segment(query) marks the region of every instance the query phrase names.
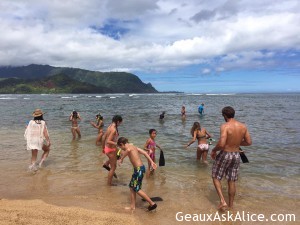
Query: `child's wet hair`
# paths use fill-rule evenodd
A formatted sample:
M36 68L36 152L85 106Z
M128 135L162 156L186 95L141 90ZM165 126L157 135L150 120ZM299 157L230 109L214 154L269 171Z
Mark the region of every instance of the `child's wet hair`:
M117 123L118 122L122 122L123 118L122 120L122 116L118 115L116 115L112 118L112 122Z
M77 119L78 117L78 112L74 110L72 113L73 117Z
M120 137L117 142L117 145L120 146L122 144L126 145L124 144L129 143L127 138L123 137Z
M96 118L99 120L103 120L103 117L100 113L96 115Z
M149 132L150 135L157 130L153 129L150 129Z

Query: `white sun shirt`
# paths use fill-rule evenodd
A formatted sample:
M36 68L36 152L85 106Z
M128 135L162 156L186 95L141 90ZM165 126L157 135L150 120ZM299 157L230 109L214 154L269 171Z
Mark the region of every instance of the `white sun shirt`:
M42 146L43 146L45 139L44 133L44 129L45 129L47 134L48 134L47 125L46 127L45 121L41 120L36 120L38 121L31 120L28 125L25 131L24 137L27 142L27 150L37 149L38 150L42 150Z

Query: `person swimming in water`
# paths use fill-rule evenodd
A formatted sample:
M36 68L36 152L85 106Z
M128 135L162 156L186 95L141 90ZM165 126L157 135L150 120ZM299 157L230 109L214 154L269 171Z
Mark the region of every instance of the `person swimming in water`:
M98 129L98 135L96 139L96 145L99 146L101 145L102 137L104 133L103 130L104 124L103 119L103 115L102 117L100 113L96 115L96 123L92 121L90 123L94 128Z
M81 138L81 134L78 123L78 119L80 121L81 119L80 114L76 111L75 110L70 114L69 119L69 120L73 122L72 123L71 131L73 136L73 140L77 139L76 138L76 132L77 134L79 139Z

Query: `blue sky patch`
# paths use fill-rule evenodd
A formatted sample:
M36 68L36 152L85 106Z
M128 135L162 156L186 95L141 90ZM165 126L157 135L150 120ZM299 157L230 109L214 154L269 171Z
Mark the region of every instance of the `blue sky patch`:
M120 40L122 37L123 36L130 31L130 29L126 27L127 21L123 21L111 19L110 20L106 20L108 21L101 27L93 26L91 26L91 28L104 35L112 38L116 40Z

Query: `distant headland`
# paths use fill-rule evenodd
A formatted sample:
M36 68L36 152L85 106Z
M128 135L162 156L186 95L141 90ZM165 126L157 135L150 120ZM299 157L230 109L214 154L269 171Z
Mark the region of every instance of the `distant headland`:
M0 94L39 94L46 93L44 94L67 93L159 93L150 83L147 84L142 82L139 77L133 74L124 72L98 72L75 68L59 67L55 67L47 65L40 65L32 64L27 66L11 67L12 66L0 67Z

